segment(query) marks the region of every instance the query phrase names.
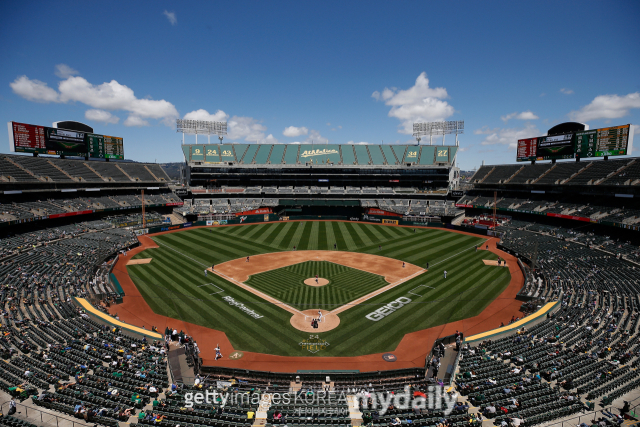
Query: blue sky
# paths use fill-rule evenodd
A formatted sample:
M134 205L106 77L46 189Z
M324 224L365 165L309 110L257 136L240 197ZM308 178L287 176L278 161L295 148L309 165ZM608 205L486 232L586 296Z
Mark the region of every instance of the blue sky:
M483 160L490 164L515 162L516 139L541 135L557 123L573 120L584 121L592 128L631 123L640 126L640 1L523 2L285 1L171 2L167 1L101 2L26 2L4 2L0 19L0 47L4 55L0 72L0 115L3 120L45 125L60 120L77 120L94 126L95 132L124 137L126 158L141 161L181 161L180 136L175 130L175 118L217 119L229 121L229 142L407 143L414 140L406 131L414 121L465 120L465 134L460 136L459 167L469 170L480 165ZM0 131L0 152L9 153L8 134Z

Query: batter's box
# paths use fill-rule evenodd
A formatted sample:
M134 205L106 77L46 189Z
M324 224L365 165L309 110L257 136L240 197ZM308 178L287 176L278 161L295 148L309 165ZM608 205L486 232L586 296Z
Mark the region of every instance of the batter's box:
M407 292L410 294L415 295L421 297L423 296L423 294L419 294L413 291L416 291L420 289L421 288L425 288L436 289L432 287L425 285L420 285L416 287ZM424 290L419 290L422 292L424 292Z
M218 294L223 292L225 291L213 283L208 283L199 286L197 287L212 286L219 291L211 293L209 294L211 295Z

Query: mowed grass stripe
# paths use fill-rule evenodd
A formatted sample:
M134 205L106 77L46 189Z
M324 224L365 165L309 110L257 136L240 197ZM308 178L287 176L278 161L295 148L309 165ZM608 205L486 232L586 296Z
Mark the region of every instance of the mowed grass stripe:
M274 241L276 237L284 228L287 224L286 222L282 222L275 225L269 224L272 226L268 228L269 232L262 236L259 242L260 243L270 246L274 246Z
M354 251L358 249L358 245L354 242L353 237L346 226L344 222L338 222L333 224L336 225L338 230L338 234L342 237L343 243L348 251ZM334 226L334 233L336 230Z
M215 314L221 319L236 318L236 321L223 327L229 332L234 331L242 335L242 330L248 327L261 330L261 336L266 338L271 337L274 339L283 339L273 333L271 326L267 324L262 325L256 322L264 319L254 319L243 313L238 313L236 308L230 306L224 301L217 301L214 296L214 302ZM189 305L184 309L187 311L182 310L180 318L198 324L208 317L212 312L210 305L212 301L210 300L203 305L192 299L183 299L183 305ZM183 291L187 291L192 295L197 295L203 293L198 291L205 288L179 287L173 286L174 281L170 280L164 283L165 287L170 289L174 293L173 298L176 299L184 298ZM251 296L255 299L252 294L246 294L247 291L241 290L245 292L235 295L235 300L244 302L248 306L250 306L247 296ZM268 311L269 303L250 307L263 315ZM167 269L162 269L163 277L171 277L171 270ZM235 291L242 289L230 283L227 288ZM290 317L290 313L286 312L285 317ZM219 327L224 326L220 323Z
M299 223L299 226L290 243L290 247L296 246L296 248L300 247L301 243L306 245L307 240L308 241L309 237L310 229L311 231L312 222L306 221Z
M305 355L297 343L309 335L291 328L289 321L291 315L276 304L271 304L235 285L216 276L204 278L202 260L224 256L228 259L239 256L227 253L227 245L244 256L265 251L291 250L291 243L282 246L273 242L277 237L283 245L284 238L297 239L301 247L312 249L333 249L333 243L338 242L338 249L387 255L392 252L399 259L420 265L424 259L430 262L430 271L340 314L341 322L339 327L320 336L331 344L321 356L348 356L393 350L405 333L476 315L508 285L510 277L507 269L483 265L482 259L495 259L497 255L484 251L474 252L473 244L483 242L484 238L462 235L444 230L422 229L414 233L411 228L353 223L344 230L335 222L311 222L310 228L299 222L276 223L202 229L204 234L189 234L198 230L187 230L176 234L186 237L170 249L166 246L141 252L138 257L154 257L154 264L132 266L132 279L140 284L141 292L152 308L161 314L169 314L225 332L236 349L286 355ZM327 274L335 275L333 283L349 282L345 287L328 285L319 289L303 285L284 290L282 277L268 285L285 299L297 302L301 308L334 308L354 299L353 292L367 292L370 280L363 278L351 278L349 272L338 272L334 266L326 268ZM414 302L378 322L373 322L365 318L367 314L401 296L409 296ZM219 298L227 294L263 315L263 319L254 319ZM204 288L197 287L206 281L216 283L225 292L209 296ZM422 283L435 288L420 288L421 297L406 293ZM320 269L308 266L302 276L312 276L311 272ZM135 279L135 271L144 271L149 277ZM448 270L448 279L443 279L443 270ZM383 246L383 251L376 250L379 243ZM155 268L158 263L165 265L162 269ZM150 280L159 285L146 284Z
M283 238L279 245L280 249L291 250L294 243L292 242L298 242L300 233L304 228L305 224L304 222L293 222L291 227ZM295 236L298 235L298 237Z
M301 310L317 307L332 309L344 304L356 298L367 294L387 284L382 277L369 273L325 261L310 261L254 275L245 283L276 298L287 298L281 301ZM322 287L307 286L303 281L308 278L314 278L316 274L329 280L329 284Z
M282 242L289 234L292 227L297 227L297 223L295 222L286 222L285 225L280 231L273 239L273 241L271 245L275 247L280 248L282 244Z
M307 221L303 230L300 237L299 246L299 250L317 249L318 243L318 221Z

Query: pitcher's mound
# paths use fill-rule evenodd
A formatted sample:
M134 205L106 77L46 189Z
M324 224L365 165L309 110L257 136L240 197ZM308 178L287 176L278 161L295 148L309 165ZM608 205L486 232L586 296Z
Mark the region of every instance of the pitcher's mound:
M291 317L290 322L293 327L301 331L319 333L331 330L339 326L340 319L337 315L327 311L322 311L323 316L322 320L318 323L318 328L314 329L311 325L312 319L316 319L319 317L317 309L304 310L301 314L295 314Z
M317 281L318 279L317 283L315 278L310 278L303 281L306 285L318 287L327 285L329 282L328 280L323 278L318 278Z

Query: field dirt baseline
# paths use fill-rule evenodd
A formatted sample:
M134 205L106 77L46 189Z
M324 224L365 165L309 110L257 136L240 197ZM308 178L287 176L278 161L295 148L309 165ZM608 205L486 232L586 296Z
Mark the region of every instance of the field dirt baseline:
M244 257L228 261L215 266L215 270L207 269L211 272L269 302L291 313L290 324L300 331L317 333L329 331L339 326L340 322L338 314L381 294L427 271L415 265L390 258L376 255L339 251L312 250L280 252L256 255L249 257L249 261ZM383 276L389 284L333 310L310 309L301 311L262 292L244 283L250 276L307 261L326 261L378 275ZM312 328L311 319L319 319L318 328Z
M497 238L490 238L484 245L489 245L489 250L507 261L507 266L512 278L506 289L477 316L406 334L393 352L397 359L393 364L384 361L381 353L350 357L280 356L244 351L242 359L234 360L226 358L215 361L215 348L218 343L225 355L239 349L234 348L224 332L158 314L154 312L142 296L127 272L126 264L135 255L147 249L159 247L148 235L138 236L141 245L129 251L126 256L120 255L113 272L125 292L123 303L111 306L108 311L113 315L117 314L122 321L138 326L155 326L161 331L166 327L182 330L195 338L201 351L204 365L222 366L231 368L278 372L295 372L299 370L358 370L362 372L408 368L413 367L423 367L425 359L436 339L452 334L459 330L468 336L484 332L498 327L501 322L508 323L512 316L521 316L519 309L522 303L514 298L525 282L515 257L496 248ZM480 237L476 234L453 230L449 232ZM174 230L154 234L154 236L184 231L186 230ZM433 228L429 227L387 225L388 227ZM233 227L245 225L227 225L222 227ZM203 226L190 228L212 228ZM420 293L418 289L413 292Z

